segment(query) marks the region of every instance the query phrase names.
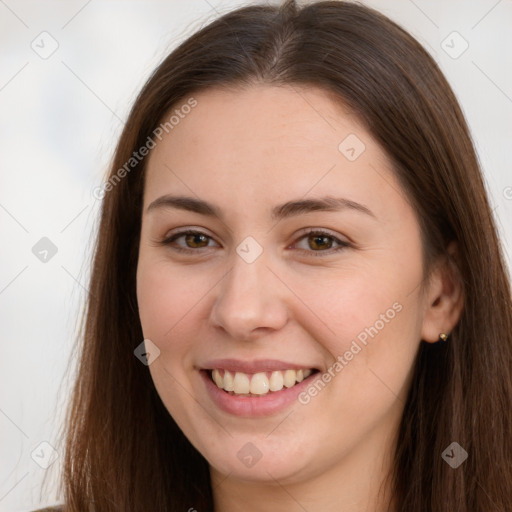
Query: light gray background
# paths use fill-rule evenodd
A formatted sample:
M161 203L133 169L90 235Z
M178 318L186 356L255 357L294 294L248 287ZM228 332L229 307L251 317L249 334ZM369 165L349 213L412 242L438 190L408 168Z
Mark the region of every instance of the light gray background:
M61 458L44 470L38 463L50 462L51 444L58 454L62 447L56 431L69 395L69 359L78 317L85 301L92 236L97 225L99 201L92 196L93 189L101 184L128 110L148 75L174 46L208 21L244 2L203 0L187 1L32 1L0 0L0 144L1 166L0 211L2 242L0 273L1 356L0 361L0 510L7 512L25 511L61 500L55 494L40 498L42 477L50 470L50 483L58 478ZM512 259L512 143L512 2L508 0L383 0L362 2L377 8L409 30L434 56L454 88L470 124L510 267ZM45 263L36 258L31 249L43 237L48 237L59 251ZM466 44L470 47L455 59ZM48 57L53 44L59 47Z

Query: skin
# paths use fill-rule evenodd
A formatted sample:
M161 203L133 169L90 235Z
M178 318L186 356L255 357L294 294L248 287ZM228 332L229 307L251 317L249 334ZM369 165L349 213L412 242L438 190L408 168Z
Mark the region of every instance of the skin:
M394 175L387 156L353 115L322 89L257 85L236 90L210 89L194 95L198 104L150 153L147 169L137 280L138 305L144 336L158 346L161 354L149 367L157 390L170 414L210 465L216 511L256 511L382 511L389 494L384 478L391 467L391 455L420 340L436 342L441 332L451 332L461 311L461 289L449 266L441 262L430 275L429 287L423 287L421 236L416 215ZM364 329L374 325L397 302L402 308L324 388L306 404L296 402L281 412L262 418L243 418L221 411L208 397L198 371L201 364L212 358L275 359L294 362L327 371ZM334 212L316 211L276 221L270 218L271 208L288 200L328 196L348 198L369 208L374 216L349 208ZM223 212L223 220L174 208L146 209L163 194L189 195L215 204ZM248 235L262 246L264 252L250 265L235 250ZM337 147L351 133L365 143L365 150L352 162ZM315 246L315 237L304 236L304 228L328 230L333 236L352 245L337 251L334 238ZM245 467L236 454L249 441L263 454L253 467ZM167 246L158 243L174 232L189 228L200 230L211 238L191 240L184 236ZM190 253L178 253L173 247L189 248Z

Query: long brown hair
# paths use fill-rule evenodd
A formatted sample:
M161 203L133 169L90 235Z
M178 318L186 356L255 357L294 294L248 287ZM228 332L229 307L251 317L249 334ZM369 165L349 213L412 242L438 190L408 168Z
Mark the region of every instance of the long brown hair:
M298 8L292 0L278 6L259 5L246 7L227 13L200 30L173 51L153 73L135 101L117 147L110 172L112 178L147 140L171 108L188 99L194 93L211 87L241 87L254 83L318 86L331 93L355 113L394 163L394 171L419 219L423 237L425 274L451 241L458 243L457 267L463 287L465 307L448 343L421 343L400 428L393 471L390 477L397 512L484 512L512 510L512 306L510 286L500 243L467 124L452 90L435 62L414 38L379 12L358 4L338 1L316 2ZM67 511L84 512L92 502L97 512L136 512L182 510L214 510L208 465L176 425L156 392L149 371L132 353L143 339L136 298L136 276L146 159L142 159L104 195L79 351L78 371L63 433L66 442L62 481ZM467 460L455 470L442 459L442 452L455 440L468 452Z

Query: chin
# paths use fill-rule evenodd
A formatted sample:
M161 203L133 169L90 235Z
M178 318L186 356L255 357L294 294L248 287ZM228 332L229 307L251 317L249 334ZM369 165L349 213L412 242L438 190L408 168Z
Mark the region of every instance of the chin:
M266 482L293 483L304 480L314 466L314 462L305 455L304 447L300 445L286 447L281 440L277 443L254 436L231 437L228 444L225 448L221 446L217 452L204 454L213 469L222 475L227 475L232 478L256 482Z

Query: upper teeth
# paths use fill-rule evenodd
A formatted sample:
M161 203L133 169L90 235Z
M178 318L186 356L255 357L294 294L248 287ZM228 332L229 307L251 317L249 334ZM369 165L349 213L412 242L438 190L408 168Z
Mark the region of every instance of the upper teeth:
M213 369L212 374L212 378L218 387L226 391L241 395L251 394L260 395L264 395L271 391L275 392L280 390L284 387L292 387L296 382L300 382L311 375L312 369L301 369L297 370L291 369L283 371L263 372L252 374L253 375L240 372L232 373L226 370Z

